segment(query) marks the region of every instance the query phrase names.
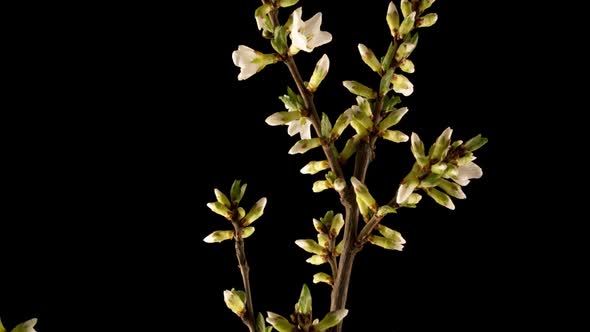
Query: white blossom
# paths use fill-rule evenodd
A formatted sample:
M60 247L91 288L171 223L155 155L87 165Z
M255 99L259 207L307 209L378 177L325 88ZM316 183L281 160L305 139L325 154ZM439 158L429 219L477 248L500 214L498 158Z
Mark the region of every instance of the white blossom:
M312 52L314 48L329 43L332 39L332 35L328 32L324 31L320 31L320 28L322 20L322 13L320 12L315 14L312 18L307 21L303 21L301 17L302 15L302 8L300 7L293 12L293 20L291 32L292 45L298 49L307 52Z
M244 80L250 77L263 69L266 65L274 63L277 61L274 56L261 53L247 46L243 45L239 45L237 50L232 53L232 57L233 61L236 66L240 67L240 72L238 76L238 80Z
M469 162L463 166L459 166L457 171L457 175L451 178L458 184L462 186L466 186L470 181L470 179L480 179L483 174L482 169L476 164L472 162Z
M301 139L310 139L311 137L311 121L306 117L302 117L297 120L296 120L289 122L288 127L288 134L291 136L295 136L298 132L300 135Z

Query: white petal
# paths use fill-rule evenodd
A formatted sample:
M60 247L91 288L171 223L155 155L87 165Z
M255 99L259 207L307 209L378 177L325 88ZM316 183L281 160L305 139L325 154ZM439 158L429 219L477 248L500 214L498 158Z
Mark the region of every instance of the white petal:
M301 126L299 121L293 121L289 123L288 128L288 134L291 136L293 136L301 131Z
M305 32L311 34L315 34L319 32L322 21L322 13L318 11L312 18L305 22Z
M404 183L402 183L399 188L397 194L396 201L399 205L400 204L407 200L409 196L414 192L415 186L408 186L408 184Z
M300 133L301 139L310 139L311 137L311 128L310 130L311 125L311 121L310 121L305 118L305 125L304 123L301 127Z
M470 162L458 168L458 176L459 178L472 179L479 179L483 175L483 171L482 170L479 166L472 162Z

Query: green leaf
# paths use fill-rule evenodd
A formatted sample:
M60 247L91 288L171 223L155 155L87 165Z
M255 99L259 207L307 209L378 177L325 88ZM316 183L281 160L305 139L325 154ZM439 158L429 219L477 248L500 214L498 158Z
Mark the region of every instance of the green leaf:
M266 321L274 327L277 331L282 332L295 332L297 331L296 326L295 326L289 322L286 318L280 315L271 312L267 312L267 317Z
M381 60L382 64L382 68L385 72L386 71L391 68L391 64L393 60L395 52L395 47L393 43L390 43L390 44L387 51L385 55Z
M256 325L256 332L266 332L266 326L264 318L262 314L263 313L258 313Z
M312 311L312 299L310 291L307 285L305 283L302 288L302 289L299 300L296 305L294 310L298 313L305 315L311 315Z
M317 284L318 283L322 282L331 285L333 285L334 281L332 277L326 273L322 272L320 272L313 275L313 283Z
M348 111L343 112L337 119L332 129L331 138L332 141L337 140L335 139L339 138L342 133L350 123L351 121L352 116L352 112L347 110Z
M324 331L329 328L337 325L346 317L348 313L348 309L342 309L328 313L317 325L314 325L314 328L319 331Z
M247 183L240 186L241 182L240 180L235 180L232 185L231 190L231 199L233 204L237 206L241 200L242 199L247 187Z
M264 212L264 209L266 205L267 201L266 197L262 197L264 198L259 199L255 204L250 210L246 216L241 220L242 226L247 226L251 224L262 216Z
M443 160L446 156L447 153L450 146L451 137L452 133L452 129L448 126L441 134L437 139L435 143L429 156L430 160L437 161Z
M215 231L208 235L203 241L207 243L218 243L222 242L226 240L232 239L234 235L234 231L230 230L218 230L220 231Z
M348 89L351 93L370 99L374 99L377 97L377 93L370 88L356 81L352 81L350 80L348 81L343 81L343 83L344 87Z
M300 240L296 240L295 242L297 246L298 246L307 252L314 254L321 255L327 254L325 248L320 245L315 241L311 239L302 239Z
M321 142L320 138L315 137L317 138L308 139L304 139L299 141L289 150L289 154L302 154L312 149L320 146Z
M463 146L466 150L473 152L477 150L487 143L488 139L484 137L482 137L480 133L478 135L472 138L466 142Z
M339 157L340 161L343 162L347 160L357 151L358 145L360 141L363 136L362 136L358 134L351 137L353 138L348 139Z
M389 68L385 73L381 79L380 84L380 93L383 97L390 90L391 82L391 80L395 71L395 68Z
M401 98L398 96L393 96L390 98L386 96L385 99L383 107L384 112L387 113L394 111L397 104L401 103Z
M328 139L331 137L332 127L331 123L326 113L322 113L321 126L321 133L323 137Z

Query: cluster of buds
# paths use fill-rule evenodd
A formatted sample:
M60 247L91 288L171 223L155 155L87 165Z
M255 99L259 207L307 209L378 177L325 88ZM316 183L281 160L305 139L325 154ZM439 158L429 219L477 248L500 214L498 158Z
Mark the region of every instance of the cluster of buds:
M10 331L12 332L37 332L34 328L37 322L37 318L34 318L19 324ZM0 319L0 332L7 332L6 328L5 328Z
M455 206L450 196L459 199L467 198L460 186L466 186L471 180L480 178L483 173L480 167L473 162L476 158L472 153L487 143L487 139L478 135L465 142L458 140L451 143L452 128L447 128L437 139L426 155L423 143L417 134L412 133L411 140L411 149L416 161L412 169L402 182L398 190L396 200L398 204L412 204L411 199L415 190L421 189L425 192L439 204L453 210Z

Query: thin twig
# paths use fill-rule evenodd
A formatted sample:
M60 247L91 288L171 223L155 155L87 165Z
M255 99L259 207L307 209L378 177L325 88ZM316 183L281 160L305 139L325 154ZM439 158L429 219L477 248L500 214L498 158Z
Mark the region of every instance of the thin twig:
M241 319L248 328L250 332L255 332L255 315L252 298L249 276L249 267L246 256L245 249L244 240L242 237L241 231L242 227L237 220L232 222L235 230L235 246L236 254L243 281L244 291L246 295L246 315Z

